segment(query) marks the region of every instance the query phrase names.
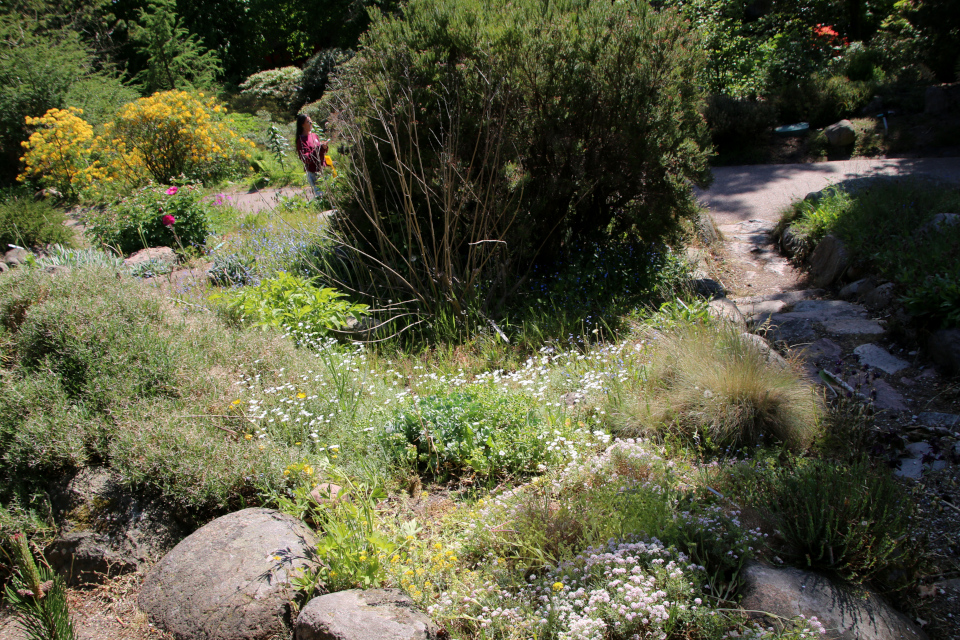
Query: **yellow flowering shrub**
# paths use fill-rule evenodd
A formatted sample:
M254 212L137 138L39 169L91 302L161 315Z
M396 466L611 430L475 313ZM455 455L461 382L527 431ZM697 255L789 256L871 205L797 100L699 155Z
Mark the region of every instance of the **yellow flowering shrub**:
M165 91L130 103L121 108L113 122L107 124L96 145L110 158L111 167L132 183L140 182L145 175L160 183L168 184L178 176L204 181L242 171L250 155L253 143L240 137L221 120L227 110L212 97L206 98L203 93L194 94L184 91Z
M72 107L68 109L50 109L42 117L26 117L26 125L36 128L29 138L21 143L25 151L22 160L24 169L17 179L22 182L35 177L41 184L55 188L68 198L74 198L101 180L112 180L108 171L93 158L94 128L81 118L82 110Z

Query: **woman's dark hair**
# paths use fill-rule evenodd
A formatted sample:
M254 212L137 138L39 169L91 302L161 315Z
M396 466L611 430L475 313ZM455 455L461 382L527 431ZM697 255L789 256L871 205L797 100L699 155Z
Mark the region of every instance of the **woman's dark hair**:
M296 134L299 138L299 136L303 135L303 124L307 121L308 117L306 114L298 114L296 120Z

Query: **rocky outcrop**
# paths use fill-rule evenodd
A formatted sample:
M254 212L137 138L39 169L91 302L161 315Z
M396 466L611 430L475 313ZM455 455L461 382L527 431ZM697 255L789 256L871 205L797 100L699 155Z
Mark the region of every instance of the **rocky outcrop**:
M412 600L397 589L375 589L342 591L313 598L303 609L297 619L295 627L295 640L435 640L438 635L438 628L428 617L416 609Z
M744 596L740 606L754 615L763 617L762 612L789 619L801 615L809 619L815 616L825 628L824 638L835 640L926 640L926 634L907 618L893 609L875 594L861 591L853 592L834 584L820 575L793 568L776 569L755 562L747 565L743 572Z
M852 145L856 139L856 131L852 124L849 120L844 119L825 128L823 133L831 146L840 147Z
M289 601L293 594L290 580L295 571L307 566L307 557L317 544L314 534L299 520L269 509L250 508L218 518L187 537L163 558L146 577L140 595L139 604L154 624L172 633L180 640L253 640L266 639L283 632L287 624Z
M818 244L810 256L810 272L814 286L819 287L828 287L837 282L846 270L849 264L848 253L842 241L834 235L826 235Z

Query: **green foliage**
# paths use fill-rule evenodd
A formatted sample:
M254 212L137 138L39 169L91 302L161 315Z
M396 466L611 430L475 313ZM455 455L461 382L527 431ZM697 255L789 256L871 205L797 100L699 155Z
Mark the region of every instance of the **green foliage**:
M208 272L211 282L220 286L229 286L246 285L250 283L253 277L252 268L252 262L235 253L226 253L216 252L213 264Z
M799 459L792 465L762 467L753 472L751 490L758 501L753 504L767 511L774 525L787 544L783 552L799 566L832 573L852 582L872 582L892 590L904 586L902 582L911 580L916 567L918 549L911 530L912 503L904 496L903 491L885 470L875 468L864 458L845 465L829 460Z
M37 567L25 536L17 533L11 540L18 572L11 584L5 584L6 600L16 613L17 622L29 640L73 640L76 636L69 614L66 598L66 588L64 578L46 566Z
M710 129L711 136L715 144L722 148L746 146L755 143L757 138L766 134L776 123L776 108L769 102L746 99L738 99L724 94L712 94L708 99L704 114Z
M178 89L209 88L222 72L218 55L212 50L204 51L202 45L194 34L189 33L176 13L174 0L150 0L146 10L139 9L139 24L130 31L130 39L138 45L140 53L147 59L146 67L135 76L134 80L143 85L147 93Z
M352 148L347 176L354 198L341 203L343 230L362 263L364 254L378 257L365 271L381 277L380 298L413 300L419 313L473 321L514 294L517 281L538 261L553 262L574 242L588 244L626 235L651 243L675 238L679 221L695 211L688 184L708 182L706 130L700 115L701 95L694 80L702 63L695 38L673 11L653 11L645 2L603 3L568 0L558 3L418 0L407 5L402 20L376 15L361 54L345 67L334 88L339 114L335 132Z
M111 120L123 105L133 101L140 97L135 89L123 83L119 78L107 73L97 73L80 79L72 84L67 93L64 101L67 106L79 108L83 111L84 119L90 124L97 127Z
M386 559L397 547L396 543L380 529L376 506L388 496L383 488L341 480L345 485L340 491L321 504L314 502L307 516L314 522L320 533L317 549L317 567L297 579L293 582L308 600L318 590L333 592L354 588L367 589L379 587L385 577L383 566Z
M72 244L73 235L70 229L65 226L65 217L62 211L44 200L36 200L21 189L20 191L9 191L0 201L0 249L5 251L9 244L27 247L38 247L49 244Z
M315 286L315 279L300 277L281 271L274 277L264 280L256 286L245 287L237 291L227 299L227 306L231 313L255 326L280 328L288 332L296 339L310 338L327 335L346 326L351 319L355 320L365 315L368 309L366 305L352 303L344 299L346 295L331 288L322 288Z
M236 392L231 372L242 362L269 361L268 371L285 368L295 361L292 347L268 339L259 332L240 332L208 320L186 319L178 313L166 310L137 282L111 269L80 266L54 276L37 269L19 269L0 278L0 376L0 468L3 503L10 504L10 492L27 497L43 491L48 481L87 466L107 466L121 475L126 486L177 506L185 520L243 507L266 488L278 489L286 484L282 471L302 454L282 446L263 447L232 435L241 414L229 412L230 400Z
M284 161L285 157L290 150L290 146L286 136L283 133L276 125L271 124L268 129L268 148L281 167L281 170L285 170Z
M481 479L531 474L543 469L561 454L550 445L553 438L544 437L541 419L531 398L516 394L504 395L490 389L469 392L430 396L419 400L415 408L399 412L382 430L378 436L382 445L400 463L428 476L443 479L469 472Z
M72 85L90 74L90 56L77 33L70 31L42 32L36 23L21 15L0 15L0 149L3 155L4 171L9 174L16 170L16 163L21 153L20 142L26 139L25 117L41 115L51 108L63 107Z
M316 101L322 97L327 86L331 75L340 67L350 60L353 55L352 51L334 48L319 51L309 58L303 67L302 80L297 98L299 105Z
M262 71L250 76L240 85L241 93L253 97L274 102L279 109L285 112L296 112L299 105L298 97L304 77L304 72L292 66L278 68Z
M92 209L87 212L85 220L90 236L100 245L128 254L147 247L167 246L181 251L192 246L203 246L210 231L209 204L197 186L189 184L175 189L175 193L169 193L173 188L149 185L102 209ZM175 220L170 228L164 224L164 216L173 216Z
M907 309L934 325L958 326L960 322L960 294L955 283L960 282L960 263L955 259L960 245L960 225L941 222L936 227L933 218L941 213L950 213L960 210L960 190L920 180L880 180L867 187L850 193L838 188L825 192L820 199L796 203L777 224L781 230L788 226L797 233L800 260L804 259L820 239L828 233L835 234L845 242L854 263L901 286Z
M36 260L36 265L41 268L49 266L67 266L72 267L95 266L118 269L123 268L124 262L121 257L95 249L72 249L56 244L46 249L44 255Z

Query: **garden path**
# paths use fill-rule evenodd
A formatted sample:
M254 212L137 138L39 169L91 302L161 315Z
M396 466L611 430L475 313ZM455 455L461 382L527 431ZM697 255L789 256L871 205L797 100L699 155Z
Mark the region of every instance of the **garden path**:
M813 382L820 382L820 370L834 372L849 385L848 389L873 397L878 437L871 452L894 467L894 474L907 478L917 509L918 530L929 542L929 552L942 572L924 577L913 612L932 638L960 638L960 547L953 546L960 537L960 386L955 379L938 376L915 337L911 339L886 309L869 312L863 305L832 299L831 291L811 289L805 275L780 254L770 235L782 211L793 201L831 185L874 176L921 176L960 184L960 158L925 158L921 159L864 159L808 164L721 167L714 170L714 183L708 190L697 190L698 199L710 212L722 234L723 248L713 271L744 315L755 322L770 321L768 336L797 358Z
M804 279L777 250L769 236L782 211L793 201L833 184L875 176L923 176L945 181L960 182L960 158L896 158L880 159L858 158L849 160L818 163L719 167L713 170L714 182L710 189L696 191L698 199L711 213L725 240L726 259L723 282L735 297L767 296L805 288Z

